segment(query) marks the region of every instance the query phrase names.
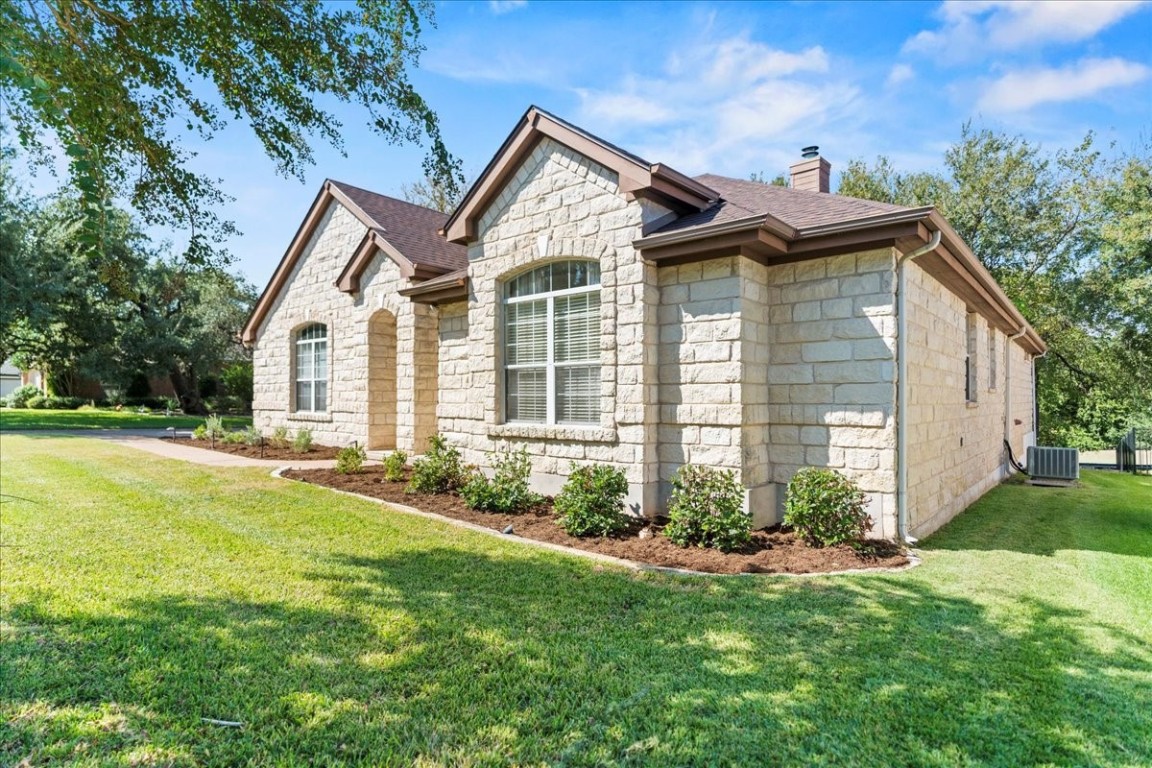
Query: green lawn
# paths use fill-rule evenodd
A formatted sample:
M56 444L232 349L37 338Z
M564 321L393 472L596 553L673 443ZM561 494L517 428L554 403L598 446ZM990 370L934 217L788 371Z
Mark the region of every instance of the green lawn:
M142 414L126 409L119 412L111 409L79 410L44 410L0 408L0 430L114 429L164 429L168 427L193 428L205 422L203 417L181 415L168 417L152 414ZM247 426L252 423L251 417L224 417L225 426L233 429Z
M224 470L167 462L98 441L10 434L2 436L3 641L0 645L0 764L61 765L822 765L895 766L1152 765L1152 479L1085 472L1084 487L1072 491L1003 486L925 545L925 565L904 573L806 579L697 577L637 574L416 518L314 487L271 479L263 470ZM241 729L205 724L201 718L242 721Z

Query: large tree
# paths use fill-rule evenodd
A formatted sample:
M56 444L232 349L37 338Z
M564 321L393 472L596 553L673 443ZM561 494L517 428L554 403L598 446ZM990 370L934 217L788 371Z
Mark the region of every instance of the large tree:
M1019 137L964 126L960 140L944 154L945 173L899 173L884 156L870 164L856 159L847 166L838 191L842 194L913 206L930 204L938 207L973 249L1049 345L1049 354L1039 365L1038 399L1041 412L1041 440L1092 449L1110 443L1129 425L1152 419L1152 248L1152 160L1146 148L1133 156L1111 157L1096 148L1091 134L1075 148L1051 153Z
M361 105L374 129L388 142L426 142L425 172L451 193L460 182L458 164L445 149L435 114L410 83L408 70L419 62L421 26L432 21L432 3L427 0L357 0L356 4L301 0L290 2L252 2L248 0L8 0L0 4L0 88L5 116L24 147L47 161L54 145L64 149L72 185L82 196L85 213L84 243L100 246L108 232L107 201L126 197L149 223L178 227L190 233L189 259L204 261L220 256L217 246L233 229L215 213L226 197L217 182L187 169L190 152L181 144L190 132L198 141L212 137L230 117L248 124L281 172L299 177L314 158L309 141L313 135L342 148L341 123L321 105L326 97Z

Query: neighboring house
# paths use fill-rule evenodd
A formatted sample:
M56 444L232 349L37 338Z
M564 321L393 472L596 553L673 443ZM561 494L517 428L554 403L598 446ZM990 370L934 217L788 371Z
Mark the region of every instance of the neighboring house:
M0 367L0 398L5 398L22 385L21 371L9 360L4 360Z
M255 423L260 429L309 427L318 442L421 452L436 431L463 449L466 460L487 467L491 450L525 446L532 457L535 485L546 493L558 490L572 462L609 462L627 472L632 510L652 515L663 510L673 473L687 462L732 470L746 490L747 505L758 525L778 520L787 481L803 465L835 467L855 479L868 494L877 536L926 535L1008 475L1004 439L1020 454L1035 432L1032 360L1046 347L957 234L933 208L908 208L831 195L828 162L813 156L792 167L792 189L707 174L693 178L626 152L537 108L529 109L451 217L334 181L325 182L243 331L255 355Z

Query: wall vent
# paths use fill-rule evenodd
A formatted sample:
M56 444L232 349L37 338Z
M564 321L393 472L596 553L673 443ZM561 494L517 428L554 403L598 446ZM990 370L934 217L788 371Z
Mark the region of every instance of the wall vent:
M1078 449L1072 448L1044 447L1040 446L1028 446L1027 453L1027 472L1035 480L1051 480L1072 481L1079 480L1079 462Z

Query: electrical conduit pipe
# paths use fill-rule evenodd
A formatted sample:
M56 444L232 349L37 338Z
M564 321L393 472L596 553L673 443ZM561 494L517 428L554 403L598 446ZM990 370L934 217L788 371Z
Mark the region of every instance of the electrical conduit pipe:
M897 438L897 537L900 542L916 543L907 533L907 428L906 410L909 397L907 351L907 328L906 305L907 282L905 264L938 248L941 241L941 231L936 231L931 234L929 242L913 251L902 255L897 262L897 290L896 303L897 341L897 392L896 415Z

